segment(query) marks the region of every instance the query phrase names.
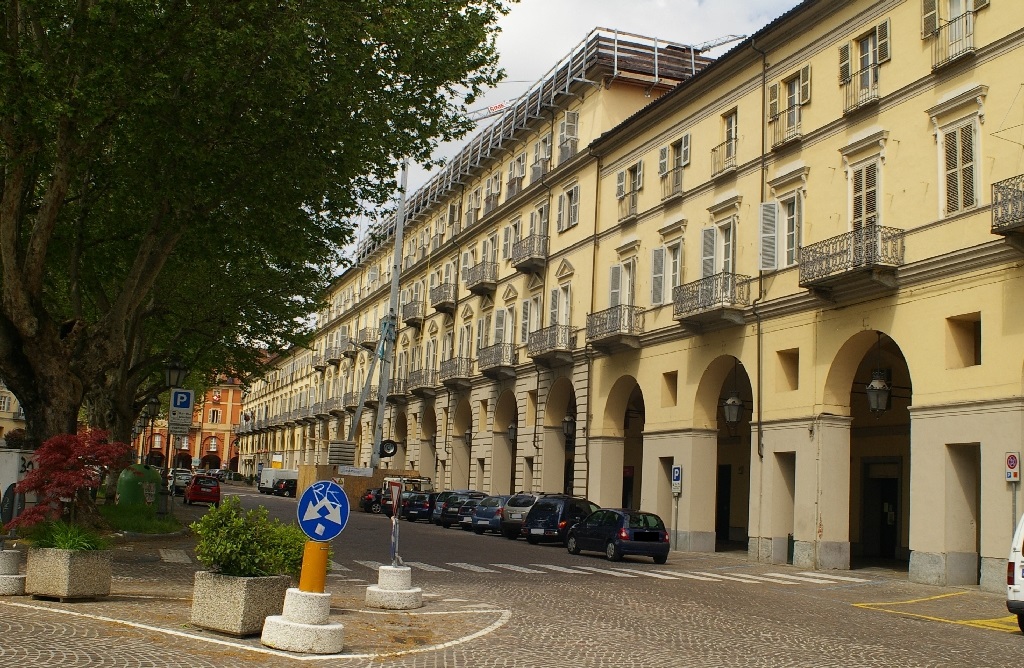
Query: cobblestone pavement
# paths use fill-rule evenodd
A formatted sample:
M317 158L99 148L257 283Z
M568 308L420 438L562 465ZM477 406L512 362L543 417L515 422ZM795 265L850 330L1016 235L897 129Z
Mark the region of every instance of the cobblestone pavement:
M114 666L267 667L313 665L377 668L519 667L532 668L738 666L1019 666L1024 642L1001 597L971 588L938 588L908 583L904 574L870 569L831 574L848 580L812 576L791 567L749 563L742 553L673 553L665 567L635 558L613 565L596 555L570 557L560 547L539 546L424 526L416 530L437 540L437 559L417 561L440 570L414 566L414 584L425 589L425 607L408 613L375 611L363 606L364 587L376 581L372 568L358 563L364 549L353 543L335 551L335 559L348 570L337 571L328 578L333 620L345 623L345 654L331 657L292 655L263 648L256 637L240 640L189 626L194 564L188 535L116 544L114 590L109 598L91 602L64 603L20 597L0 598L0 660L4 666ZM357 529L383 520L353 517ZM537 571L533 573L491 567L499 563ZM480 571L467 570L452 564L475 565Z

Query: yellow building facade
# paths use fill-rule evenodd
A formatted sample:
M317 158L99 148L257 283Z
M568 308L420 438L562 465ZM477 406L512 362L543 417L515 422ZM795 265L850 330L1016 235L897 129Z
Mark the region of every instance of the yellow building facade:
M753 560L812 568L849 568L878 559L907 562L913 581L1001 588L1020 483L1007 482L1006 455L1022 450L1024 356L1015 296L1022 290L1020 231L1024 228L1024 95L1014 67L1024 57L1024 5L1006 0L807 0L680 84L651 101L642 82L586 83L512 135L514 139L451 183L434 181L415 195L403 251L396 378L403 394L386 403L388 433L404 445L393 465L423 470L446 488L472 487L495 493L517 490L572 491L605 506L641 507L664 517L678 549L708 551L742 545ZM280 396L304 396L313 420L254 431L241 456L289 443L302 458L343 431L346 392L359 390L364 352L347 359L339 350L387 312L388 248L365 252L358 266L338 280L320 349L295 353L284 365L308 359L307 381L270 381L253 392L270 423L283 410ZM556 158L566 128L575 126L576 150L566 161ZM551 160L533 180L534 156ZM680 494L673 495L672 471L681 470ZM356 460L370 460L364 443ZM340 396L338 412L325 407Z

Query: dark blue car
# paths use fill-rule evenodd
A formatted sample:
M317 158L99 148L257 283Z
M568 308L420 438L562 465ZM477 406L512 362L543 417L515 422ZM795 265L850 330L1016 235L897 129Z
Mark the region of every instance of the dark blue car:
M651 556L656 564L662 564L666 562L670 546L668 533L661 518L652 513L626 509L602 509L593 513L570 529L566 543L567 550L572 554L577 554L582 550L603 552L610 561L619 561L625 555Z
M501 532L501 524L503 517L503 511L510 495L492 495L481 500L474 510L472 528L476 534L482 534L488 531Z

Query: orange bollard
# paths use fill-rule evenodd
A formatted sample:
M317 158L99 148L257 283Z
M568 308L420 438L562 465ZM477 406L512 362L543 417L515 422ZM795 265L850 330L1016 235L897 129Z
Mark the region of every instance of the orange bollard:
M329 550L329 544L325 542L310 541L305 544L301 571L299 581L299 589L304 592L317 593L324 593L326 580Z

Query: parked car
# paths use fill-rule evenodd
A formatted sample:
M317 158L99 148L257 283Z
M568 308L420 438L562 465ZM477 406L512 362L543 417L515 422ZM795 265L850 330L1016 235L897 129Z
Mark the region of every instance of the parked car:
M470 497L463 501L458 510L457 517L457 521L461 529L469 531L473 529L474 525L474 513L482 498L474 498Z
M295 497L297 492L297 479L284 479L276 481L272 493L277 496Z
M390 518L393 514L392 501L390 494L385 492L382 496L381 505L381 512ZM403 518L403 511L402 504L415 492L402 492L399 498L398 518Z
M440 523L443 528L449 528L451 525L459 522L459 510L464 502L472 498L478 500L486 497L482 492L473 492L457 493L451 496L444 502L441 513Z
M542 493L520 492L509 498L504 508L500 522L501 533L508 539L514 540L520 537L523 521L536 501L543 496L549 495Z
M218 508L220 501L220 483L216 478L206 475L194 475L191 480L184 490L183 503L187 505L197 502L207 503Z
M461 493L467 493L474 490L463 489L461 490L452 490L440 492L435 500L434 510L432 511L431 520L436 524L440 526L442 524L441 520L441 516L444 505L450 498Z
M1020 630L1024 633L1024 515L1022 515L1016 527L1012 540L1007 567L1007 607L1010 613L1016 615Z
M168 487L171 492L175 494L182 494L189 483L190 483L193 476L192 472L187 469L172 469L168 476Z
M565 544L570 527L581 521L601 507L585 498L562 495L549 495L538 499L533 505L523 522L521 532L532 545L544 541L557 541Z
M435 502L438 494L431 492L413 492L403 503L403 507L402 511L404 518L408 521L415 521L423 519L430 520L435 506Z
M661 518L652 513L626 509L600 509L569 529L566 546L570 554L579 554L582 550L603 552L610 561L618 561L625 555L649 556L658 564L666 563L670 546L669 535Z
M383 488L367 488L360 499L360 506L363 511L376 514L381 513L382 509L381 503L383 494Z
M481 500L474 510L472 528L475 533L482 534L488 531L501 532L502 520L506 504L511 497L507 495L492 495Z

